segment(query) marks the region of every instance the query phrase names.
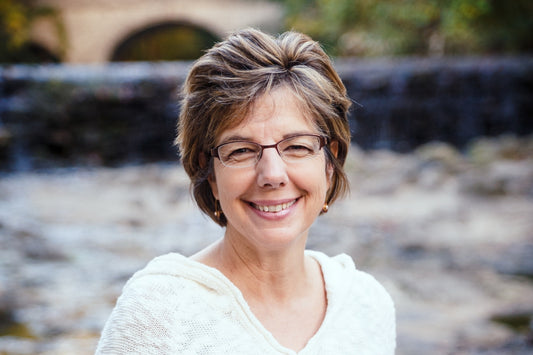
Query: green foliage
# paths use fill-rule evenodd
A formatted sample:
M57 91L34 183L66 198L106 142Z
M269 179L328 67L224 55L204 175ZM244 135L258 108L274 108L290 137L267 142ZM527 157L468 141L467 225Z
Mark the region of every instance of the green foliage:
M0 63L31 62L38 62L44 60L51 60L50 53L46 53L43 49L36 48L31 42L30 38L32 25L37 19L46 17L52 21L55 27L59 41L64 47L66 42L66 35L62 23L56 10L49 7L36 5L35 1L27 0L0 0Z
M533 1L528 0L340 0L277 0L285 5L285 24L287 28L304 32L321 41L331 54L340 56L361 55L386 55L407 54L430 55L488 53L515 53L532 52L533 45Z
M27 10L23 3L18 2L11 0L0 0L0 34L3 45L8 49L18 49L26 42L29 35L28 31L29 29L29 15Z

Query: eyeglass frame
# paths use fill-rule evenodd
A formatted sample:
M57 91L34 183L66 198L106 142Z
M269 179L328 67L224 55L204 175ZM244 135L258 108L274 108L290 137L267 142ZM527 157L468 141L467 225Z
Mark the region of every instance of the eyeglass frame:
M304 133L292 135L281 140L276 143L268 145L263 145L255 142L243 140L238 140L226 142L219 145L215 147L210 150L210 156L215 157L219 159L222 165L231 168L244 168L254 166L261 160L263 153L264 149L271 148L275 148L278 154L284 162L282 153L278 150L278 145L283 142L290 139L302 136L310 136L315 137L319 139L319 146L318 151L327 146L328 142L328 137L322 135L316 134L311 134ZM219 150L220 147L231 143L240 143L238 142L246 143L250 143L260 147L260 151L258 156L256 160L253 164L242 166L234 166L225 164L220 157Z

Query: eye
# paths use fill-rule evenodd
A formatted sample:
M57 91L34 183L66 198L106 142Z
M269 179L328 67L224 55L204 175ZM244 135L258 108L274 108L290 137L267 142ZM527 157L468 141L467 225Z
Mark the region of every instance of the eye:
M223 161L228 163L244 161L250 159L255 159L259 150L255 145L247 142L232 142L222 145L219 149L219 153Z
M244 155L249 154L255 154L255 151L249 147L240 147L235 149L234 149L229 152L228 157Z
M290 138L284 141L280 145L283 154L287 157L292 157L297 158L310 156L315 154L319 148L319 142L315 136L305 135Z
M313 148L312 147L300 144L292 144L284 148L284 152L312 152L313 150Z

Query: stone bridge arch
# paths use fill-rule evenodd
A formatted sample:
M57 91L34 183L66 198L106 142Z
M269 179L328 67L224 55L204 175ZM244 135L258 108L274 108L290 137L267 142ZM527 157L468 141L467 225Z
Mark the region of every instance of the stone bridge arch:
M198 58L205 49L209 48L217 41L222 38L210 30L199 26L188 21L179 21L173 20L160 23L154 23L129 34L117 43L109 57L109 61L152 60L190 60Z
M219 38L225 37L229 32L248 26L257 27L269 32L277 32L281 29L283 12L280 3L264 0L134 0L39 0L39 4L43 4L58 10L64 25L67 41L62 61L69 63L104 63L109 61L117 47L129 36L157 24L168 23L187 23L206 30ZM46 26L41 24L38 30L34 31L35 42L48 49L53 53L57 53L58 41Z

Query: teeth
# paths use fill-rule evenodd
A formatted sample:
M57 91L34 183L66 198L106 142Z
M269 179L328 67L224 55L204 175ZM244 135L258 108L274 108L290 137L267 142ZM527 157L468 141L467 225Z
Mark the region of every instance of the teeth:
M266 206L256 205L252 205L257 209L263 212L279 212L288 208L293 205L296 201L294 200L290 202L277 205Z

